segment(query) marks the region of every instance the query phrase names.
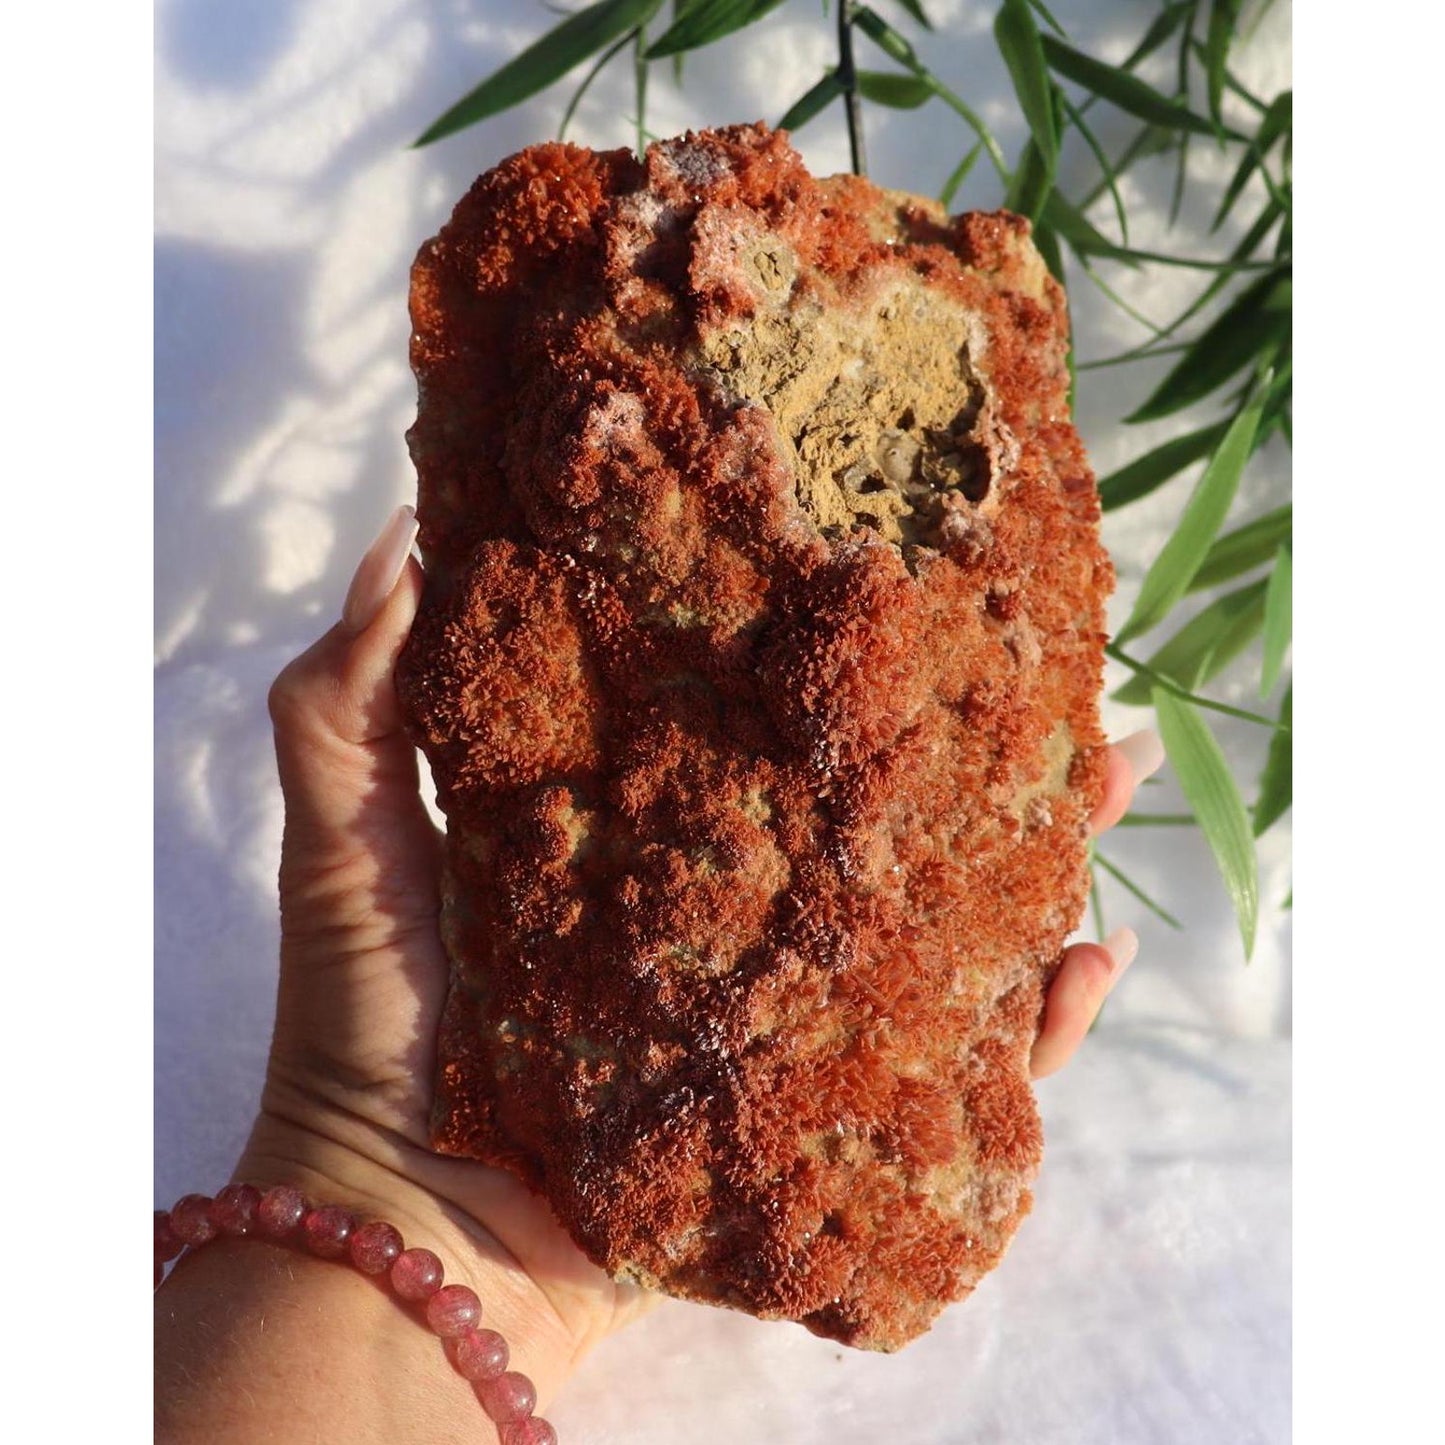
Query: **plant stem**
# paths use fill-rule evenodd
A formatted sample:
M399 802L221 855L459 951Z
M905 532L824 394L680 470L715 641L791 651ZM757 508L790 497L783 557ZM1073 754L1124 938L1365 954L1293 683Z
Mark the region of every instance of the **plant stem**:
M854 173L861 176L867 174L861 108L854 57L852 24L854 7L852 0L837 0L837 26L839 57L837 72L838 80L842 87L850 147L851 166Z

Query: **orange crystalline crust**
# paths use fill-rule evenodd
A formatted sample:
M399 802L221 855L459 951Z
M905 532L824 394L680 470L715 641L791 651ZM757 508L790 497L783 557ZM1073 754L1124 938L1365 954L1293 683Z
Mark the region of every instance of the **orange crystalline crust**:
M855 1346L896 1349L995 1266L1029 1204L1042 1140L1027 1067L1045 986L1086 900L1086 820L1102 789L1104 755L1096 711L1111 567L1098 541L1098 495L1067 409L1065 308L1018 218L1002 213L958 217L854 178L812 179L783 135L745 126L652 145L645 160L551 144L528 149L480 178L415 264L411 299L420 406L412 433L428 589L397 679L449 821L443 929L454 972L439 1039L434 1145L514 1171L545 1198L584 1252L610 1272L677 1295L786 1319Z

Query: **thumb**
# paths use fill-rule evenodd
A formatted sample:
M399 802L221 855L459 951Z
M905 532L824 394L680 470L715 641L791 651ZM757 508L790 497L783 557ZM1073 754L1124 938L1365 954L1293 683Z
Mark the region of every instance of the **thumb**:
M300 884L359 869L402 884L422 882L435 865L435 831L420 799L415 749L405 733L393 682L394 668L419 603L424 577L409 552L417 530L413 509L403 506L393 514L357 568L339 623L280 672L268 698L286 815L282 860L283 905L288 881Z

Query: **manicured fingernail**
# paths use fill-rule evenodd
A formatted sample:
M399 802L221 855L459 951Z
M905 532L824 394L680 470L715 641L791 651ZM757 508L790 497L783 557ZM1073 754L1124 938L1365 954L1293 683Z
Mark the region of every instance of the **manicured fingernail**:
M1114 971L1116 975L1124 972L1135 959L1139 948L1139 939L1133 930L1126 926L1118 929L1105 940L1102 945L1113 961Z
M418 530L414 507L402 505L392 514L360 562L352 579L342 611L342 622L351 633L360 634L375 618L396 586Z
M1165 761L1165 750L1161 739L1157 733L1149 728L1135 732L1113 744L1128 762L1136 785L1141 783L1158 771Z

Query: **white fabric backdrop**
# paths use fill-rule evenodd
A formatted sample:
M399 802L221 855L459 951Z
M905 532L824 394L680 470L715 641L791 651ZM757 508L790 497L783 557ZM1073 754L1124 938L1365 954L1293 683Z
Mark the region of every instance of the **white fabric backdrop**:
M276 950L274 887L281 819L263 700L270 677L336 615L353 565L390 508L415 489L402 437L414 411L404 296L410 258L481 169L557 128L565 87L422 153L405 148L428 121L552 19L535 0L259 0L242 8L206 0L162 0L157 11L156 334L156 1203L225 1178L255 1110L269 1031ZM1186 922L1174 934L1114 888L1104 896L1110 926L1129 920L1144 941L1140 959L1075 1065L1039 1087L1048 1144L1036 1205L1003 1266L925 1338L894 1358L859 1355L790 1327L670 1302L598 1351L549 1413L572 1445L767 1442L854 1445L885 1439L951 1445L1283 1441L1289 1433L1289 1121L1288 826L1264 844L1262 938L1249 966L1204 843L1183 829L1120 833L1106 850ZM684 91L658 66L647 121L657 133L776 115L823 71L831 39L817 6L793 0L753 32L689 60ZM989 37L993 0L926 0L941 32L919 46L1015 149L1023 132ZM969 142L937 106L914 114L868 110L871 171L882 184L935 192ZM1145 367L1088 372L1080 391L1080 423L1101 474L1171 433L1178 420L1126 429L1116 419L1143 395ZM1125 182L1138 245L1209 251L1207 188L1169 234L1165 169L1145 166ZM1111 615L1119 623L1188 480L1106 521L1122 584ZM1120 58L1155 7L1143 0L1055 0L1052 10L1087 47ZM1081 276L1072 287L1080 356L1104 356L1144 335ZM622 66L594 87L572 138L606 147L630 143L631 83ZM1290 11L1283 2L1267 16L1240 66L1267 94L1288 81ZM1117 282L1156 321L1170 318L1199 283L1193 272L1154 273ZM1288 496L1288 456L1279 449L1249 473L1233 521L1270 509ZM819 174L846 168L846 141L836 113L803 130L799 147ZM1264 736L1245 723L1218 729L1230 755L1257 771ZM1215 694L1249 704L1247 662L1216 683ZM1000 199L980 166L962 201L988 207ZM1116 735L1144 723L1144 713L1108 704L1105 719ZM1203 144L1196 156L1217 193L1228 167ZM1179 806L1167 774L1150 809ZM1106 144L1127 133L1100 113Z

